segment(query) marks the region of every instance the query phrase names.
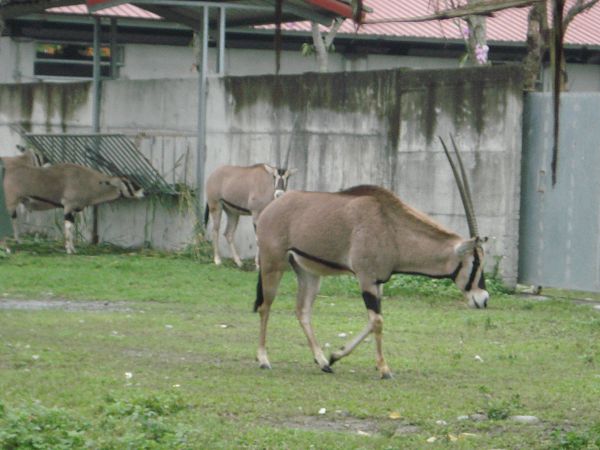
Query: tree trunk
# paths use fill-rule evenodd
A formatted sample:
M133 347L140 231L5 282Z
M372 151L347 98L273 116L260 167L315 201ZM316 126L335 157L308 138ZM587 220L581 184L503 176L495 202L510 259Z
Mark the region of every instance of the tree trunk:
M546 2L537 2L531 9L528 18L527 43L527 54L524 59L523 63L524 67L524 90L529 91L541 90L541 75L543 67L543 60L548 48L548 41L549 35L548 31L547 10Z
M472 65L481 65L488 64L488 55L489 47L487 46L486 27L486 20L485 16L477 15L473 15L466 18L469 30L467 38L467 43L468 59ZM482 0L469 0L468 3L470 5L478 3Z

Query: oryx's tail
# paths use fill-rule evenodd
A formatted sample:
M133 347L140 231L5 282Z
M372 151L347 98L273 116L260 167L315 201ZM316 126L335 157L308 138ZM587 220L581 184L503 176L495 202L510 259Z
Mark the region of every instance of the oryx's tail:
M256 298L253 311L257 312L259 307L263 304L264 299L263 295L262 280L261 272L259 269L258 275L258 279L256 293Z
M206 228L208 223L209 217L209 210L208 203L205 204L204 221L204 228Z

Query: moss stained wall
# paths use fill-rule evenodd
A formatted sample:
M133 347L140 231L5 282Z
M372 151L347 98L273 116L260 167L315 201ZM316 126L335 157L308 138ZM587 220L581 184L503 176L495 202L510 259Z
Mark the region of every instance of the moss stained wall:
M250 164L262 161L296 167L300 172L290 180L291 188L332 191L363 183L383 185L395 191L405 200L461 234L468 234L462 205L438 137L455 136L462 150L482 231L497 238L491 245L488 266L493 266L498 259L500 270L508 284L515 282L517 260L522 108L521 70L516 66L434 70L393 70L320 74L310 73L300 75L216 78L209 80L208 159L207 174L220 164Z
M15 84L0 84L0 121L6 124L12 124L21 127L27 131L50 131L57 126L62 132L66 131L69 125L81 121L81 113L91 106L91 82L78 82L76 83L37 83ZM34 130L35 126L42 127Z

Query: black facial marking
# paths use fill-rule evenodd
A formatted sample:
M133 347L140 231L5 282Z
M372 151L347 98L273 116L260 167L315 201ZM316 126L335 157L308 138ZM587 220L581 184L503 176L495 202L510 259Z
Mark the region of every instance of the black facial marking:
M483 271L482 272L480 278L478 282L478 287L481 289L486 290L486 286L485 279Z
M14 219L18 218L17 217L17 212L15 211L11 214L11 218Z
M366 308L373 311L378 314L381 314L381 300L377 297L369 292L363 291L362 294L363 298Z
M315 256L306 253L296 248L291 248L287 251L291 251L305 258L323 265L336 270L347 271L354 273L351 269L341 264L334 262L325 260Z
M480 261L479 256L476 250L475 250L473 254L473 258L474 257L470 275L467 283L465 286L465 291L469 292L472 288L473 283L478 270L480 266Z
M134 192L132 183L125 179L122 179L122 181L125 185L130 196L130 197L134 197Z
M70 212L64 215L64 220L69 222L73 223L75 222L75 218L73 214Z

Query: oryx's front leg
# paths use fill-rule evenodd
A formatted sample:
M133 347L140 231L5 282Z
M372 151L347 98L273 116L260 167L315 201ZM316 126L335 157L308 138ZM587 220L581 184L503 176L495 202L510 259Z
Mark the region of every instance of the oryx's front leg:
M257 289L257 297L254 310L259 312L260 318L259 344L257 352L257 359L261 369L272 369L268 358L266 348L266 337L267 327L271 305L275 297L280 280L283 275L283 271L273 271L269 272L259 273L259 279Z
M16 209L15 210L11 212L11 220L13 231L14 239L17 243L21 243L20 242L19 230L17 213Z
M75 218L73 212L65 212L64 217L64 226L65 244L66 254L72 254L76 252L74 245L74 238Z
M324 372L332 373L333 372L328 361L316 339L311 322L311 317L312 309L315 299L320 287L320 277L309 272L300 267L291 257L292 266L297 275L298 287L296 310L296 316L306 336L309 345L313 353L315 361Z
M362 294L368 314L368 323L361 333L352 340L346 344L337 352L332 353L330 357L330 365L351 353L356 347L361 342L373 331L376 343L376 353L377 367L382 378L391 378L392 374L387 364L383 355L382 346L383 318L381 312L382 285L373 283L361 283Z
M238 267L242 267L242 262L238 254L234 241L234 236L239 220L239 215L226 209L227 221L226 230L224 234L227 241L229 245L231 254L235 262Z
M212 222L212 230L211 237L213 249L213 257L215 265L220 265L222 261L220 256L218 243L222 209L221 204L217 203L213 205L209 204L208 207Z

